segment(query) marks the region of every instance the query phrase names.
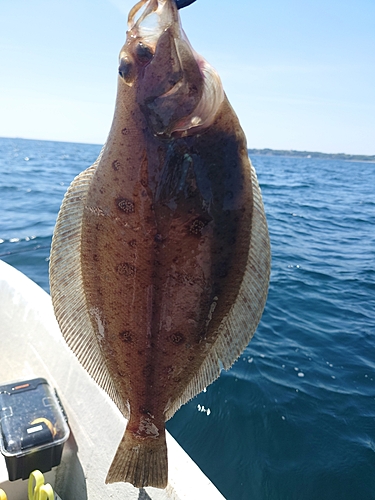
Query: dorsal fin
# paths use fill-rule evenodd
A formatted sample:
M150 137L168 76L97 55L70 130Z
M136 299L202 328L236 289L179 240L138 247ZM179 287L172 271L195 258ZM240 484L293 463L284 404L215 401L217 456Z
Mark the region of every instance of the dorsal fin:
M180 397L171 403L166 413L166 419L171 418L178 409L215 380L219 376L221 368L229 369L248 344L254 334L261 317L267 297L271 260L269 236L262 198L260 189L254 168L250 162L253 196L252 219L252 228L249 252L245 271L238 295L228 314L222 321L219 327L219 334L208 355L199 370L192 379Z
M112 381L106 365L105 359L99 345L96 328L86 302L81 269L81 237L83 213L90 184L101 158L102 152L96 162L89 168L81 173L74 179L65 196L58 216L52 242L50 261L50 284L52 300L56 317L65 340L83 366L100 387L104 389L116 404L124 416L128 418L128 410L124 403L126 396L120 397Z

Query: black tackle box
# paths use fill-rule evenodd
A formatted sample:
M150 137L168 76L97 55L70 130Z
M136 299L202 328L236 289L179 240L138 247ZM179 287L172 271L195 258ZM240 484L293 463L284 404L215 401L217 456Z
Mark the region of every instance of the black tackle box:
M69 436L69 429L66 416L56 392L50 386L45 378L37 378L29 380L0 385L0 449L5 458L10 480L27 479L33 470L38 469L43 473L60 464L64 444Z

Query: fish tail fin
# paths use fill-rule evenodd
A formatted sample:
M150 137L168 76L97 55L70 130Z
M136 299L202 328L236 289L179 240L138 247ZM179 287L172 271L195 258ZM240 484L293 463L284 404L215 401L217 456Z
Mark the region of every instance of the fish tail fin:
M128 482L139 488L149 486L163 489L166 488L168 481L168 473L167 450L165 432L161 433L158 437L146 438L135 437L132 432L126 430L124 435L120 443L106 478L106 483L123 482Z

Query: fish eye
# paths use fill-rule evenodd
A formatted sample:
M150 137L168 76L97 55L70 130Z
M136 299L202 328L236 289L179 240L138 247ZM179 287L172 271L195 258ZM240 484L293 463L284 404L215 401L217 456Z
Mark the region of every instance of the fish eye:
M135 51L138 59L141 63L147 63L152 59L153 55L153 53L150 47L141 42L139 42L136 47Z
M120 58L120 62L118 70L119 75L125 80L125 82L129 83L132 81L133 71L133 63L129 57L125 56Z

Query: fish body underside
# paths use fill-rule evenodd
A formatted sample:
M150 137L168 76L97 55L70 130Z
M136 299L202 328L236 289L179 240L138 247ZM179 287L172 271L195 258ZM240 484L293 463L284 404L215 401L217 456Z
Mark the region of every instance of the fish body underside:
M152 40L141 37L142 18L130 27L127 41L120 55L120 73L115 115L108 140L95 164L75 178L65 197L55 229L50 263L51 291L55 312L64 336L82 364L102 388L106 390L129 421L107 478L107 482L128 481L138 487L149 485L164 488L167 482L167 454L165 440L165 422L182 405L218 377L221 367L229 368L248 343L259 321L266 298L269 277L270 257L267 227L259 188L254 170L249 162L245 138L236 116L224 94L211 97L210 104L202 107L202 99L208 98L202 83L205 70L177 27L178 15L172 0L166 0L163 4L164 29ZM144 19L156 13L152 1L146 4Z

